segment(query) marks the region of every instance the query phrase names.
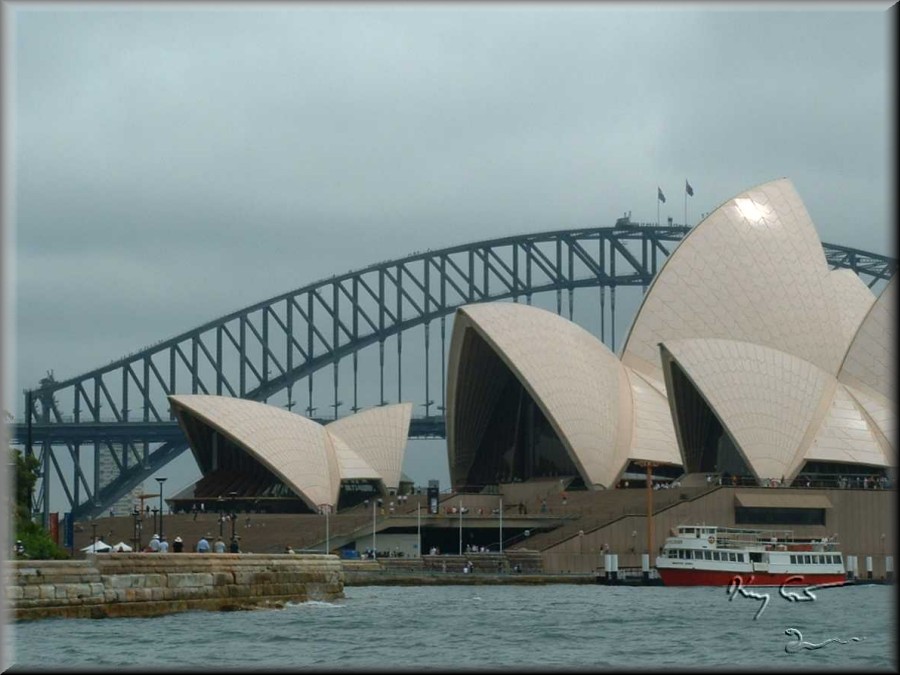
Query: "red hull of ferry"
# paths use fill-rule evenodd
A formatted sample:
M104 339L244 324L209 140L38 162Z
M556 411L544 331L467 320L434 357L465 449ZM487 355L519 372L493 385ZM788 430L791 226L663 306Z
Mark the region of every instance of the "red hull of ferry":
M742 573L716 570L678 569L657 568L657 571L665 586L718 586L727 587L735 576L741 576L743 586L782 586L788 579L792 580L788 586L799 586L804 587L816 584L838 583L846 581L846 576L842 574L811 574L783 573L775 574L766 572Z

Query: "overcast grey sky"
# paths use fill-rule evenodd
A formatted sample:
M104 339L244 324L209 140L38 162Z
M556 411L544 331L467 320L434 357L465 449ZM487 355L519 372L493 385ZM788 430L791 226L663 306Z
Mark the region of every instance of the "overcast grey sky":
M11 12L15 39L7 48L6 114L15 115L11 151L16 212L7 227L8 291L14 301L14 371L7 370L7 406L20 414L22 393L52 368L58 379L74 376L241 307L327 276L420 250L542 230L608 225L628 209L636 220L655 221L657 185L668 195L661 214L682 221L684 179L693 185L689 222L745 188L781 176L792 178L824 241L886 254L895 252L890 185L892 20L882 4L812 4L774 12L775 6L643 4L631 7L591 2L573 4L392 4L162 5L16 5Z

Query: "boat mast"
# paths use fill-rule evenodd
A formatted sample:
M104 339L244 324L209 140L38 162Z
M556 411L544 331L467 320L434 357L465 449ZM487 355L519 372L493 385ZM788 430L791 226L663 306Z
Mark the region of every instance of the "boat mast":
M646 468L646 482L647 504L647 547L648 559L652 560L653 542L653 501L652 496L653 492L652 477L652 468L654 464L648 461L643 463Z

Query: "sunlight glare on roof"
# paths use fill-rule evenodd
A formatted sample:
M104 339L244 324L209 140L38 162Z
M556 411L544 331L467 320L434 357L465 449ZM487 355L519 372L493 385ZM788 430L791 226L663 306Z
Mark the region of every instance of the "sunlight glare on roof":
M755 203L752 199L744 198L735 198L735 203L742 216L753 225L764 224L764 214Z

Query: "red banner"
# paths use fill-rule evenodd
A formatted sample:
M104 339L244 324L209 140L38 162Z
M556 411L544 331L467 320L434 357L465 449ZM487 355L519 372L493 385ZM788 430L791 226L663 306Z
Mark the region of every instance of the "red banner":
M51 539L59 546L59 512L51 512L49 515L49 531Z

